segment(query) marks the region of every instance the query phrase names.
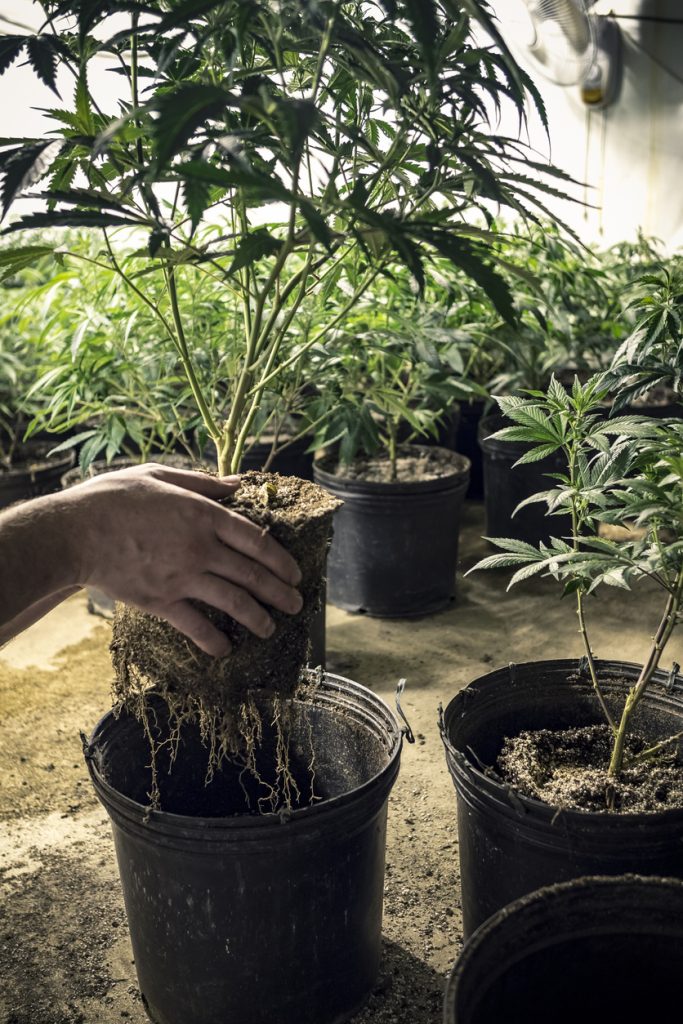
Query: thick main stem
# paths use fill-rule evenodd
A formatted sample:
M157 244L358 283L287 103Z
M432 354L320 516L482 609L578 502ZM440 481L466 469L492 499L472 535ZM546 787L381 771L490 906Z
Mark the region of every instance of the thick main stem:
M630 722L634 712L647 689L654 673L658 667L664 650L676 625L683 595L683 566L678 572L674 588L669 595L666 607L653 641L648 658L641 671L638 680L627 696L617 730L609 768L609 776L614 777L618 776L623 767L625 751L625 743L628 733Z

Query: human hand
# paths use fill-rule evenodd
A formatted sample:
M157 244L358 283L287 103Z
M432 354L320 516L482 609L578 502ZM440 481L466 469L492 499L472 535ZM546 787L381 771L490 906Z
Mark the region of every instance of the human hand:
M239 477L216 478L205 474L175 469L153 463L100 475L71 489L66 496L73 509L74 540L80 548L77 583L94 585L110 596L167 620L211 656L227 655L231 643L189 599L196 599L223 611L260 637L269 637L276 627L264 604L293 615L302 608L302 598L295 588L302 578L296 562L270 535L242 516L218 504L216 500L232 494L239 486Z

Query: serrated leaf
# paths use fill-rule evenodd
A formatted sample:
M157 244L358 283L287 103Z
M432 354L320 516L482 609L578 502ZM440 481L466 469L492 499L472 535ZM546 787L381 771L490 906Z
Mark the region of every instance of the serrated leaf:
M56 78L57 60L56 53L49 36L34 36L28 38L26 45L29 63L39 78L59 97L59 93L56 86Z
M513 468L523 465L538 462L556 453L562 447L554 443L540 445L533 448L525 453L513 464Z
M510 568L526 562L530 560L527 556L518 555L513 553L507 554L496 554L488 556L481 560L464 575L468 575L473 572L482 570L491 569Z
M98 433L97 429L90 429L70 436L65 440L56 446L50 449L49 456L60 453L76 446Z
M197 178L186 177L183 181L182 190L186 208L191 220L191 229L193 233L200 222L206 209L210 203L211 188L210 184Z
M153 124L152 132L156 159L159 167L163 167L177 154L183 150L187 142L203 124L222 115L229 104L234 104L234 98L225 90L218 86L191 82L183 84L176 89L159 97L155 104L158 115Z
M246 266L248 266L267 255L273 255L281 249L282 243L268 232L264 227L242 237L235 251L234 257L228 271L231 274Z
M300 199L299 206L302 214L311 232L315 238L329 250L332 244L332 234L324 218L312 203L308 200Z
M0 194L3 205L3 218L15 199L47 173L64 144L62 140L49 140L45 142L24 147L6 163L3 172L3 182Z
M513 538L503 538L497 537L495 538L486 536L483 539L494 545L507 551L516 553L536 558L539 558L539 550L529 543Z
M4 235L27 229L61 226L72 227L103 227L132 226L139 227L139 221L117 215L92 211L65 210L65 211L40 212L23 216L1 231L0 235Z
M7 69L17 58L21 52L27 40L27 37L14 35L9 35L5 36L0 36L0 75L4 73Z

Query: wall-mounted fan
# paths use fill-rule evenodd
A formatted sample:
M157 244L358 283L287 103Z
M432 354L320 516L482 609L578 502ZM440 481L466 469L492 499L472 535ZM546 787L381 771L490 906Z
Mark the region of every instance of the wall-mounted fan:
M579 85L583 102L594 107L605 107L617 97L621 75L621 35L615 19L593 12L594 0L500 0L496 5L496 13L502 33L511 46L528 65L554 83L565 86Z

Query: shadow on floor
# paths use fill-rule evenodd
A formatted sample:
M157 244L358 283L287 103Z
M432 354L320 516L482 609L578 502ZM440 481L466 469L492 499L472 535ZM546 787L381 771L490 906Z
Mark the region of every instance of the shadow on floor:
M442 1009L445 980L439 973L397 943L384 939L379 983L366 1006L349 1024L390 1024L394 1022L416 1024L439 1024L442 1019Z

